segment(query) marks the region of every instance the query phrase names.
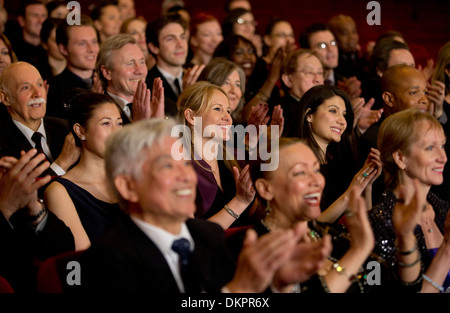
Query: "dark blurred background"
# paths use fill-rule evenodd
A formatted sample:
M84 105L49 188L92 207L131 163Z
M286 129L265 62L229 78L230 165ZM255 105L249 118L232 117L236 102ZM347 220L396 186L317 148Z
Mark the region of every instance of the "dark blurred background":
M297 40L300 33L306 26L314 22L327 22L333 16L340 13L352 16L356 22L360 38L360 44L364 50L367 42L375 40L377 36L389 30L397 30L403 34L418 64L425 65L426 59L431 58L436 59L440 47L450 40L450 0L430 0L426 1L412 0L380 0L381 12L381 25L369 26L365 20L370 11L366 9L368 1L344 0L251 0L254 15L258 23L257 32L262 35L267 24L272 16L280 16L290 21L294 29ZM226 15L224 10L225 0L184 0L187 9L192 15L202 11L214 15L221 21ZM137 15L141 15L147 20L151 20L160 14L162 0L135 0ZM10 14L10 18L15 18L14 14L21 1L15 0L5 0L5 6ZM79 0L81 7L82 13L89 14L91 5L99 2L91 0Z

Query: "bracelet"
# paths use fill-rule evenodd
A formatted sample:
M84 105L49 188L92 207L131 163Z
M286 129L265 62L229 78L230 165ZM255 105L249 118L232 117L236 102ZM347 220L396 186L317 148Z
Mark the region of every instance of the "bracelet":
M38 199L41 204L41 210L35 215L28 216L28 221L32 223L39 219L41 216L45 214L46 210L45 206L42 199Z
M415 265L419 262L421 261L420 253L417 258L414 262L407 264L399 261L397 262L399 266L405 268L409 268Z
M357 278L357 276L353 274L349 275L346 271L346 269L338 263L336 261L333 265L333 269L340 274L341 274L349 278L349 281L352 282L356 280Z
M423 276L424 280L430 284L435 288L439 290L440 292L444 292L444 288L436 283L429 277L425 274L421 275Z
M259 91L256 95L257 98L264 102L266 102L270 97L264 94L263 92Z
M240 216L240 215L236 213L226 204L224 206L225 211L230 214L233 218L237 220Z

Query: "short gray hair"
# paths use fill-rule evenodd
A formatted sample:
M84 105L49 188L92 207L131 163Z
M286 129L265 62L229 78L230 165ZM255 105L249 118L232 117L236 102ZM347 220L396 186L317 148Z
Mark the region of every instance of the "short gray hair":
M174 119L161 119L153 118L126 125L121 129L115 132L108 137L106 142L105 159L105 166L107 178L107 182L111 190L118 199L122 209L126 209L127 205L127 201L121 197L115 186L114 181L117 176L122 175L128 175L134 178L139 178L143 164L146 159L146 152L156 144L160 143L166 138L171 136L172 129L177 125Z
M137 43L134 37L128 34L120 34L108 37L102 44L98 54L95 68L98 76L102 83L104 89L106 89L108 83L107 79L103 75L101 69L102 66L110 70L113 69L113 55L114 51L119 50L127 44L131 43L132 44L137 44Z

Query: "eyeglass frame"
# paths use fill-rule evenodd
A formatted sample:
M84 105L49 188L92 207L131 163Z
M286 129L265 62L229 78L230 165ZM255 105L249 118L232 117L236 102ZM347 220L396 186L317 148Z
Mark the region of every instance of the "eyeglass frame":
M321 42L316 44L316 48L321 49L325 49L329 47L330 46L337 46L337 44L336 40L332 40L328 45L326 42Z
M243 18L241 17L236 20L236 22L237 24L242 25L251 24L249 25L257 26L258 23L255 20L251 21L247 21Z

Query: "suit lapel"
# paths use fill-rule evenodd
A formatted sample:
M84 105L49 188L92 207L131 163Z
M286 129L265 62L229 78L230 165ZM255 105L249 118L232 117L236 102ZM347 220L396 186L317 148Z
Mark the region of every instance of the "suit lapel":
M128 216L124 220L124 225L129 235L127 239L130 245L134 247L134 249L138 255L138 259L141 260L142 266L142 273L149 285L155 285L151 288L156 288L158 292L169 292L173 293L179 292L178 286L166 261L166 260L158 248L134 223ZM155 281L164 282L164 286L154 284Z

